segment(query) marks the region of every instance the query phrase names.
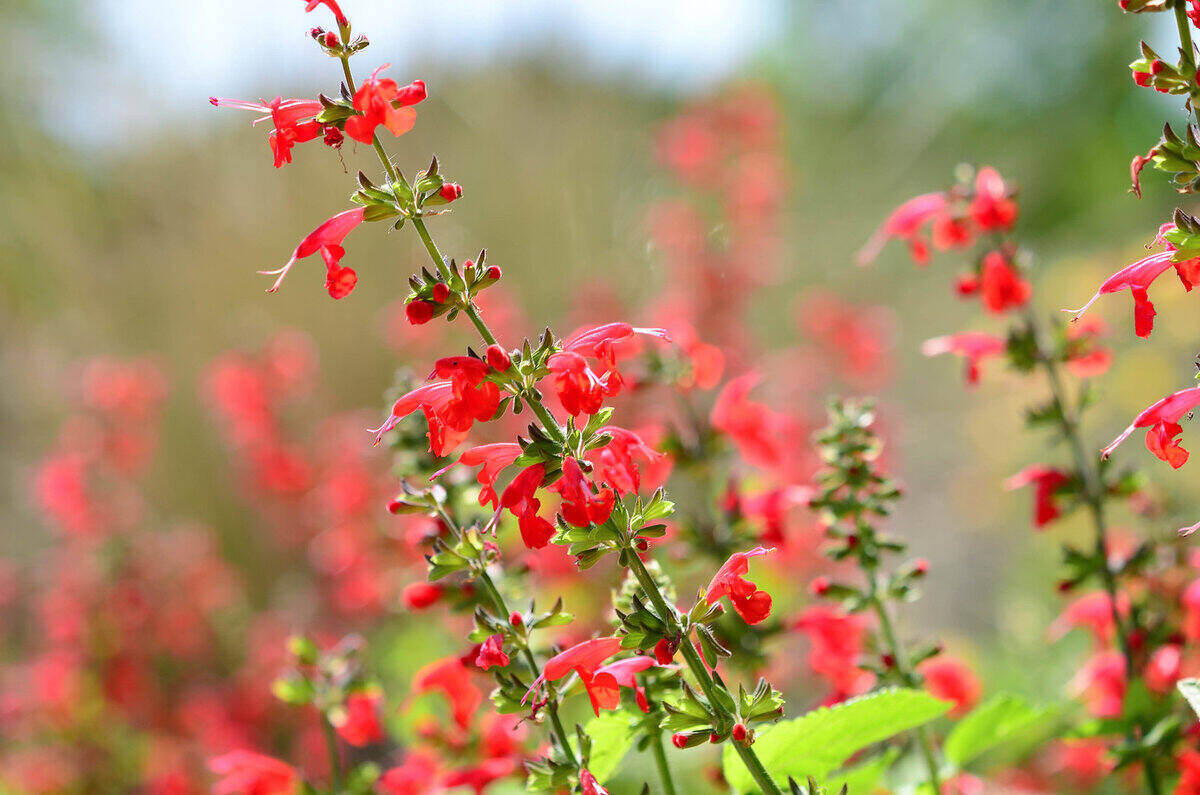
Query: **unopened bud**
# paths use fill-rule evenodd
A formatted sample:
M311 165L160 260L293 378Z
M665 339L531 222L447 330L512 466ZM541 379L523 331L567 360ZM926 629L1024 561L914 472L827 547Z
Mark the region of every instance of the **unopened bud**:
M486 359L489 366L494 370L498 372L505 372L510 368L512 363L509 354L497 344L490 344L486 350Z
M642 538L638 538L635 543L635 548L640 552L645 552L649 549L649 544L647 540Z
M674 746L679 749L684 749L688 747L688 737L681 733L676 733L671 736L671 741Z
M398 514L403 507L404 503L398 499L393 499L388 501L387 506L388 511L393 514Z
M424 80L416 80L399 89L397 94L396 101L403 107L417 104L427 98L426 86Z
M421 325L427 323L432 319L434 312L434 306L428 302L420 300L416 300L407 304L405 308L406 317L410 324L415 325Z
M921 577L925 576L927 573L929 568L929 564L927 560L923 558L920 558L913 562L913 570L914 576Z
M886 653L881 656L881 661L884 667L888 669L894 668L896 664L896 658L891 653Z
M747 739L748 731L745 725L739 722L735 724L732 730L731 735L734 740L738 742L743 742Z
M830 582L828 578L823 576L817 576L810 584L810 590L813 595L818 596L824 596L829 590L830 586Z
M448 298L449 298L450 292L449 286L442 282L438 282L432 286L431 297L437 303L445 303Z
M509 618L509 622L511 626L518 628L522 627L524 623L523 619L520 613L514 611Z
M486 272L486 278L493 281L499 280L502 276L502 270L497 266L490 266Z
M958 294L962 296L968 296L974 294L979 290L980 284L978 277L973 274L962 274L956 279L955 288Z
M441 598L443 591L441 587L433 583L425 582L414 582L404 587L401 596L402 601L409 610L417 611L422 610L434 604Z
M439 195L447 202L452 202L460 198L463 194L462 187L456 183L446 183L439 189Z
M1153 59L1150 64L1150 70L1151 74L1156 75L1160 74L1165 68L1165 63L1158 59Z
M709 736L709 742L712 744L719 744L722 740L721 736L717 732L712 732Z
M661 665L665 665L670 664L674 656L676 649L676 645L666 638L661 638L655 645L653 650L656 661Z
M325 33L323 39L323 44L328 48L332 49L338 47L340 43L339 39L336 33L330 30L329 32Z

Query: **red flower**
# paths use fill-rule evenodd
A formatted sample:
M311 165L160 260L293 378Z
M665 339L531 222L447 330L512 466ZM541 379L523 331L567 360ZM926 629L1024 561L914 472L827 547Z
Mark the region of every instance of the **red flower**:
M389 417L380 428L371 430L376 434L376 443L402 419L418 409L422 410L429 424L429 436L432 453L440 457L446 455L465 439L474 422L491 420L500 406L499 387L493 382L486 380L487 370L485 363L471 357L459 356L441 359L436 362L434 373L440 380L434 380L414 389L397 400Z
M582 795L609 795L608 790L601 786L597 779L585 768L580 771L579 779Z
M338 25L345 28L349 23L347 19L341 10L336 0L308 0L305 10L307 12L311 12L320 5L325 5L333 14Z
M1200 258L1179 262L1172 262L1175 248L1168 243L1166 251L1150 255L1120 270L1104 282L1088 302L1078 310L1064 310L1073 313L1073 320L1077 320L1101 295L1115 293L1128 287L1134 300L1135 332L1137 336L1145 338L1151 334L1156 312L1148 297L1147 289L1161 274L1174 267L1186 290L1190 291L1200 278ZM1162 226L1154 243L1164 242L1164 235L1176 227L1169 223Z
M962 332L929 339L923 343L921 350L925 356L934 356L949 353L964 357L966 361L965 379L968 385L978 384L980 377L980 363L986 358L997 356L1005 352L1006 344L1004 340L983 332Z
M611 441L603 447L589 452L586 457L592 463L599 478L610 486L620 495L639 492L641 486L641 474L638 466L634 460L635 456L650 464L666 457L647 445L637 433L615 426L606 426L599 432L611 436Z
M472 717L483 699L483 695L472 681L470 671L458 656L452 656L427 664L414 675L412 690L414 694L433 692L441 692L449 701L454 719L458 726L464 730L470 727Z
M1073 687L1084 696L1088 708L1092 715L1099 718L1117 718L1123 713L1123 703L1127 687L1124 656L1118 651L1106 651L1098 654L1089 659L1073 681Z
M416 104L426 98L424 81L415 81L401 90L394 80L378 78L379 73L391 65L385 64L376 69L359 87L354 96L353 106L361 115L352 116L345 121L345 133L361 143L370 144L374 139L376 127L382 125L396 136L400 136L411 129L415 123L416 111L408 106Z
M597 676L606 675L612 676L618 686L628 687L634 690L636 702L640 710L645 713L649 713L649 704L644 690L636 680L636 674L649 668L654 667L659 663L654 657L639 655L610 663L597 669Z
M1068 338L1073 344L1065 366L1075 377L1083 379L1096 377L1108 371L1113 361L1112 351L1098 344L1097 339L1107 334L1107 325L1099 318L1089 318L1081 322L1073 324L1068 328Z
M581 328L568 337L563 343L562 350L597 359L603 365L604 373L612 395L618 394L622 384L620 375L617 369L618 355L635 353L640 346L637 336L649 336L669 341L670 337L664 328L639 328L623 322L614 322L595 326Z
M925 681L925 688L935 697L945 700L952 701L955 705L950 714L955 717L960 717L965 714L979 701L982 691L982 686L978 678L964 662L956 658L943 655L922 662L918 668Z
M547 367L554 376L554 387L565 411L573 417L582 414L595 414L602 407L604 399L618 393L609 389L607 378L602 378L592 371L584 357L575 352L557 352L548 358Z
M313 100L276 98L267 103L261 101L257 103L224 98L210 97L209 101L214 106L256 111L265 115L255 120L253 125L271 118L274 127L267 140L274 154L274 164L277 169L292 161L291 150L295 143L306 142L322 135L324 126L314 119L324 109L319 101Z
M538 515L541 505L540 501L534 496L545 475L545 464L534 464L521 471L510 483L501 496L499 505L508 509L517 519L523 542L529 549L540 549L546 546L555 533L555 528L549 521Z
M486 639L480 647L475 663L479 668L485 671L493 666L504 667L509 664L510 658L503 650L503 637L499 634L493 634Z
M944 213L948 204L946 193L929 193L912 198L893 211L880 228L857 254L858 263L863 266L875 259L889 239L895 238L909 241L914 260L923 266L928 260L928 251L918 234L923 225Z
M500 508L499 498L495 490L495 484L500 472L514 462L522 453L521 445L514 443L495 443L476 446L465 451L457 461L435 472L431 479L439 477L455 465L474 466L482 466L476 477L481 487L479 501L481 505L491 505L495 510Z
M1194 581L1186 588L1181 596L1181 605L1184 611L1183 624L1182 628L1186 638L1191 641L1200 641L1200 579Z
M1144 673L1144 678L1148 688L1157 693L1166 693L1173 689L1176 683L1182 677L1182 647L1177 644L1167 644L1157 649L1151 657L1146 666Z
M258 272L265 275L277 275L278 277L268 292L276 292L292 266L298 260L320 252L327 266L327 288L333 298L340 298L349 293L357 279L352 270L340 267L339 263L345 252L341 244L347 235L363 223L365 208L359 207L335 215L316 228L300 242L287 263L277 270Z
M764 404L749 400L748 395L760 379L758 373L750 372L730 381L719 394L710 413L710 420L713 426L730 437L743 459L753 465L768 469L780 464L784 456L783 447L791 431L790 421L785 415L774 411Z
M391 768L382 774L376 785L383 795L428 795L441 791L436 783L439 775L438 759L428 752L420 751L411 751L406 754L403 762L398 766Z
M419 581L411 583L404 587L401 596L402 603L410 610L417 611L428 608L439 601L443 593L442 587L434 583Z
M586 527L592 524L601 524L607 520L612 512L615 501L615 495L611 488L603 487L594 492L592 482L585 477L575 457L568 456L563 460L563 477L548 488L552 491L559 493L562 499L560 511L564 519L569 523L578 527Z
M1137 428L1148 428L1145 447L1157 457L1177 469L1187 461L1189 455L1175 438L1183 431L1178 421L1200 404L1200 387L1193 387L1179 391L1156 402L1140 413L1128 427L1108 446L1102 452L1102 457L1106 459Z
M980 290L984 306L991 312L999 314L1013 308L1019 308L1027 302L1031 293L1030 285L1001 253L992 251L985 256L982 266L980 281Z
M1019 211L1017 203L1008 197L1009 192L998 172L990 167L982 167L977 174L975 185L975 196L971 202L968 212L981 231L1009 230L1015 224Z
M286 763L274 758L246 750L236 750L209 760L209 767L221 779L213 785L213 795L289 795L297 791L300 778L296 770Z
M736 612L749 624L756 624L766 619L770 613L772 601L771 596L743 577L749 571L749 558L770 553L773 549L759 546L746 552L739 552L732 554L716 573L706 589L706 602L711 605L717 602L723 597L728 596Z
M1181 776L1172 795L1200 795L1200 752L1186 748L1179 758L1178 763ZM1197 8L1193 7L1188 13L1191 18Z
M383 729L378 716L378 710L382 695L375 692L366 693L361 692L348 695L345 706L345 712L332 721L340 737L354 747L361 747L372 743L381 742L384 738Z
M871 686L873 678L870 673L859 668L857 662L862 650L867 627L865 618L858 614L847 613L837 608L824 605L815 605L807 608L796 621L794 626L808 637L811 647L807 662L814 672L829 680L835 690L830 701L838 701L850 696L863 692Z
M601 709L615 709L619 704L619 688L622 683L634 687L633 674L654 664L653 658L645 657L650 663L620 661L626 665L600 666L605 660L621 651L621 642L619 638L607 637L588 640L570 647L547 661L540 676L534 682L526 696L526 700L547 681L555 681L572 672L576 673L588 694L597 717ZM645 699L643 693L639 704Z
M1068 605L1050 626L1048 633L1051 640L1057 640L1073 629L1081 628L1090 632L1097 649L1105 649L1111 645L1115 632L1115 625L1111 600L1106 591L1096 591L1081 596ZM1122 593L1117 600L1117 612L1123 616L1128 615L1130 606L1128 597Z
M454 183L445 183L439 190L439 196L448 203L456 200L463 195L463 190L460 184Z
M445 788L452 790L463 786L472 789L476 795L482 795L493 782L513 774L518 769L516 761L510 758L492 758L486 759L475 765L448 773L443 779L442 784Z
M1040 528L1062 515L1056 501L1056 495L1059 488L1069 480L1068 475L1061 470L1041 465L1032 465L1022 470L1005 481L1005 488L1012 491L1032 484L1035 488L1034 526Z

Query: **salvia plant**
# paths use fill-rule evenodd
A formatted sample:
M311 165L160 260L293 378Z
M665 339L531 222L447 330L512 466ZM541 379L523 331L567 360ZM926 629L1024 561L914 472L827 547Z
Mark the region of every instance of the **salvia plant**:
M309 632L294 634L271 615L251 622L246 591L200 527L177 528L163 542L140 526L156 518L140 488L167 384L152 362L97 360L82 375L80 410L36 474L36 500L67 540L30 612L55 618L27 671L31 696L2 702L41 750L0 756L0 779L30 791L193 793L198 747L214 792L229 795L525 791L687 793L723 787L738 793L960 793L1106 790L1200 793L1200 584L1187 537L1200 525L1164 530L1142 474L1115 455L1134 433L1172 470L1186 465L1182 423L1200 403L1200 386L1158 396L1115 437L1090 419L1114 356L1091 307L1128 288L1134 336L1150 338L1158 315L1147 291L1172 271L1187 292L1200 280L1200 219L1181 207L1147 236L1152 252L1106 279L1078 310L1045 312L1034 305L1033 254L1018 238L1019 190L992 167L959 166L949 184L901 203L857 254L865 267L898 240L922 270L951 251L961 264L952 291L980 306L989 329L950 330L920 346L925 356L960 358L967 386L985 388L1003 363L1021 380L1025 424L1047 449L1003 484L1032 497L1035 530L1077 513L1087 533L1064 538L1055 592L1065 603L1049 639L1080 629L1090 643L1062 702L1036 705L1010 693L987 693L967 662L920 629L910 613L931 567L893 528L905 489L892 475L886 406L867 399L810 400L817 390L873 391L887 379L890 315L813 293L797 307L802 338L773 385L751 367L760 357L741 330L749 288L767 284L778 247L783 180L777 118L769 98L750 89L688 111L660 130L658 155L686 195L652 207L649 230L674 286L644 325L594 316L605 287L589 289L588 321L566 332L514 321L500 252L444 250L433 233L465 199L452 165L429 153L393 155L394 140L412 129L429 91L421 79L402 85L369 58L370 46L335 0L308 0L333 26L310 29L313 46L337 64L329 88L315 97L252 102L213 98L212 105L256 113L277 169L292 163L301 144L338 150L360 146L371 163L348 178L348 195L268 275L274 293L323 262L327 295L343 300L360 286L346 242L363 224L414 236L423 254L387 324L395 346L423 358L396 372L383 420L365 435L361 414L330 418L308 437L288 419L320 380L311 343L295 332L216 360L201 385L248 510L279 555L303 561L314 576L297 598ZM1136 85L1182 98L1184 112L1130 168L1133 195L1152 166L1182 195L1200 186L1199 75L1192 29L1200 24L1200 0L1120 0L1125 14L1173 14L1179 46L1142 46L1131 68ZM418 637L407 691L393 692L395 660L372 654L373 633L394 604L411 614L441 609L455 648ZM782 694L799 670L819 705ZM750 395L761 391L790 396L790 411ZM1142 535L1113 521L1122 511L1140 517ZM395 715L404 714L403 743L393 743ZM156 674L176 687L158 692L146 683Z

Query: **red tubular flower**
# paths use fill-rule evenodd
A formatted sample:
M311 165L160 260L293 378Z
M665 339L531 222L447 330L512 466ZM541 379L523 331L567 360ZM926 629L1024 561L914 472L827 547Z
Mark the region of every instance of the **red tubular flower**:
M503 637L499 634L493 634L486 639L480 647L475 663L480 669L486 671L493 666L504 667L509 664L510 658L503 650Z
M748 394L758 383L760 375L751 371L727 383L718 396L710 413L710 420L713 426L730 437L740 454L748 463L770 470L780 464L784 457L783 446L787 440L789 420L786 416L774 411L764 404L749 400Z
M538 515L541 505L540 501L534 496L545 475L545 464L536 464L525 468L513 479L500 497L500 506L509 509L512 514L517 517L519 529L524 543L529 549L540 549L546 546L555 533L555 528L549 521Z
M912 198L893 211L880 228L857 254L857 260L860 265L866 265L875 259L889 239L895 238L909 241L911 249L918 264L924 264L928 257L928 252L918 235L922 226L945 212L948 203L946 193L929 193Z
M637 493L641 487L641 474L638 466L634 460L635 456L649 464L663 459L665 455L650 447L634 432L615 426L606 426L599 431L612 437L610 442L603 447L589 452L586 457L592 463L599 478L613 488L618 495Z
M954 706L950 714L954 717L961 717L977 704L982 693L982 686L978 678L964 662L954 657L942 655L922 662L917 669L925 680L925 688L937 698L953 702Z
M1073 681L1073 689L1082 694L1092 715L1098 718L1118 718L1123 712L1123 704L1127 687L1124 656L1118 651L1106 651L1098 654L1089 659Z
M451 656L427 664L415 674L412 686L412 693L419 694L434 692L441 692L450 703L453 717L458 726L464 730L470 727L472 717L483 699L482 692L472 683L470 671L458 656Z
M597 678L603 675L612 676L618 686L634 689L636 703L642 712L648 713L650 709L644 688L640 686L636 679L636 674L657 665L657 661L654 657L639 655L614 662L596 669Z
M577 460L569 456L563 460L563 473L561 478L548 488L559 493L562 499L560 511L564 519L570 524L580 527L604 523L611 515L615 502L615 495L611 488L603 487L594 492L592 482L585 477Z
M1089 632L1097 649L1105 649L1111 646L1116 631L1111 600L1106 591L1094 591L1078 598L1068 605L1049 627L1048 634L1050 639L1056 641L1073 629L1080 628ZM1123 594L1119 594L1116 605L1118 614L1124 616L1128 615L1130 607L1129 598Z
M354 693L347 698L344 713L334 719L334 726L342 739L352 746L360 747L373 743L380 742L385 738L378 714L381 697L380 693Z
M749 624L756 624L766 619L770 613L772 601L771 596L743 577L749 571L749 558L766 554L775 550L759 546L746 552L739 552L732 554L716 573L706 589L706 602L711 605L716 603L723 597L728 596L736 612Z
M403 89L399 88L394 80L378 77L379 73L391 65L385 64L377 68L359 87L353 99L354 108L362 115L352 116L345 121L345 134L362 143L369 144L373 141L376 128L382 125L396 136L400 136L411 129L415 123L416 111L409 106L425 99L425 89L423 81L416 81Z
M370 430L375 434L376 444L405 417L419 409L423 411L429 424L429 435L431 450L437 457L445 456L465 439L474 422L491 420L498 408L500 400L499 389L495 383L486 380L486 365L474 358L462 356L437 360L434 373L440 380L434 380L412 390L397 400L388 419L379 428Z
M209 760L209 768L221 779L213 785L213 795L291 795L297 791L300 779L296 770L286 763L272 757L246 750L236 750Z
M479 501L481 505L491 505L495 510L500 508L499 498L495 490L495 483L501 471L513 463L522 453L521 445L514 443L495 443L476 446L465 451L456 462L437 471L431 476L431 480L439 477L455 465L474 466L482 466L476 477L481 487Z
M579 776L581 791L582 795L609 795L608 790L602 786L594 776L586 768L581 770Z
M1068 475L1061 470L1041 465L1032 465L1022 470L1005 481L1005 489L1013 490L1033 485L1035 489L1034 512L1034 526L1040 529L1061 515L1061 511L1056 501L1056 494L1059 488L1069 480Z
M1006 345L1004 340L983 332L962 332L929 339L923 343L921 350L925 356L935 356L948 353L964 357L966 361L965 378L969 386L976 385L980 379L980 364L984 359L1000 355L1004 352Z
M573 416L584 414L592 415L599 411L605 398L615 393L610 391L606 379L598 376L590 369L584 356L571 352L558 352L548 357L547 366L554 377L554 386L564 409Z
M1172 262L1174 247L1167 243L1167 250L1146 257L1120 270L1104 282L1088 302L1078 310L1064 310L1073 314L1073 320L1077 320L1103 295L1129 289L1134 301L1135 332L1138 337L1146 338L1151 334L1156 312L1148 297L1148 288L1161 274L1173 267L1186 290L1190 291L1200 278L1200 258L1179 262ZM1176 227L1168 222L1161 227L1154 243L1164 242L1164 235Z
M488 788L493 782L511 775L517 770L517 762L513 759L505 757L486 759L474 765L447 773L441 783L446 789L453 790L464 787L471 789L477 795L484 795Z
M430 753L422 751L409 751L401 764L384 772L375 785L383 795L425 795L438 792L437 780L440 774L438 759Z
M1200 404L1200 387L1193 387L1179 391L1156 402L1140 413L1128 427L1108 446L1102 452L1102 457L1107 459L1115 449L1138 428L1148 428L1145 447L1157 457L1177 469L1187 461L1189 454L1175 438L1183 431L1178 421Z
M655 664L653 658L647 657L630 659L650 661L648 663L623 661L609 666L600 666L605 660L621 651L620 638L607 637L587 640L565 650L547 661L540 676L534 682L526 696L526 700L541 688L544 682L557 680L574 671L584 685L597 717L601 709L615 709L619 704L619 688L623 682L627 686L636 687L636 683L632 683L634 674ZM643 692L639 704L645 699Z
M661 328L639 328L623 322L615 322L594 326L586 326L573 333L563 342L562 353L554 355L561 358L558 366L573 375L576 382L574 399L584 401L580 404L590 408L594 401L618 395L623 385L623 379L617 367L618 358L633 354L640 348L639 336L649 336L669 341L670 337L666 330ZM586 366L582 367L574 355L596 359L602 366L602 376L596 376ZM573 411L572 414L595 413L598 408L587 411ZM597 388L597 384L604 386L602 391ZM560 399L564 390L560 387Z
M985 232L1010 230L1016 221L1019 213L1019 205L1009 197L1009 191L999 173L991 167L982 167L976 175L975 188L975 195L970 204L969 213L979 229Z
M337 23L341 27L345 27L349 24L347 19L341 10L336 0L309 0L306 4L305 11L309 13L321 5L325 5L333 14Z
M214 106L256 111L265 115L255 120L253 124L270 119L274 127L267 140L274 154L274 164L277 169L292 162L291 150L295 144L308 141L323 135L323 126L314 119L324 108L317 100L275 98L269 102L253 102L224 98L210 97L209 102Z
M811 645L807 661L813 671L829 680L834 690L830 701L838 701L865 691L870 687L873 680L872 674L858 667L858 658L862 651L867 627L863 615L846 613L839 608L823 605L814 605L807 608L795 622L794 627L806 635Z
M1024 280L1003 254L992 250L984 257L980 280L980 291L984 306L993 313L1000 314L1012 308L1018 308L1026 304L1031 293L1030 283Z
M347 235L359 226L364 220L365 208L359 207L335 215L316 228L300 242L287 263L279 269L259 272L259 274L279 276L267 292L276 292L290 269L298 260L320 252L327 265L327 287L332 297L339 298L349 293L357 279L352 270L340 267L339 262L345 252L341 245Z

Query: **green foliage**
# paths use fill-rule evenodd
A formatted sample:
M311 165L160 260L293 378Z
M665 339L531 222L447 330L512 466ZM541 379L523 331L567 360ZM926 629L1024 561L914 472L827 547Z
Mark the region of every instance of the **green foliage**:
M855 753L868 746L930 721L944 714L952 706L922 691L899 687L875 692L829 708L818 708L801 717L762 731L753 747L765 767L781 784L790 776L800 780L811 775L823 779ZM756 792L753 780L733 748L727 745L723 759L724 775L736 793Z
M1177 684L1177 689L1181 694L1195 713L1200 717L1200 679L1192 678L1180 680Z
M960 721L948 735L943 747L943 752L947 762L960 769L988 751L1026 735L1031 729L1043 725L1046 719L1057 711L1054 707L1033 707L1018 697L1007 694L999 694L979 706Z
M589 739L590 749L586 765L588 769L601 783L605 783L616 773L621 762L635 741L640 718L621 709L604 713L588 722L582 732Z

